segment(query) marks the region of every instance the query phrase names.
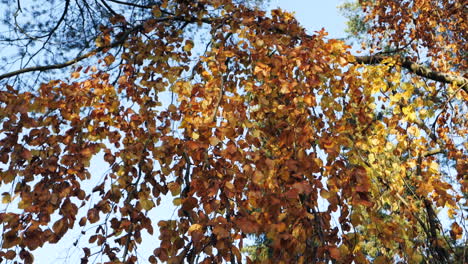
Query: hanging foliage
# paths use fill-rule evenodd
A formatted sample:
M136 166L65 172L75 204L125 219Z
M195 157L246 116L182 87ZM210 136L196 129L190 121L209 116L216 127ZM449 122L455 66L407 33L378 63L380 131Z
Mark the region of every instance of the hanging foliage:
M161 262L174 263L262 262L283 263L390 263L447 263L465 259L467 207L467 79L461 74L466 68L466 23L462 7L443 1L363 1L377 38L385 33L390 45L412 49L408 57L387 53L354 56L343 41L327 38L324 31L307 34L290 13L275 9L270 14L228 0L206 1L167 0L140 7L146 15L141 21L131 21L126 12L110 16L108 26L100 26L94 48L68 62L23 68L0 76L3 83L0 93L0 178L5 208L0 214L2 226L0 258L32 263L34 251L45 244L66 243L62 238L71 230L82 230L82 264L98 253L111 263ZM14 80L25 73L36 73L59 68L69 69L67 76L36 84L29 90L16 85ZM156 222L151 213L162 205L164 197L170 197L176 209L174 217ZM262 258L250 258L241 253L251 235L261 238ZM136 252L138 246L160 240L149 259L141 259ZM418 64L416 43L427 48L428 65ZM99 161L108 168L103 176L94 174L89 165ZM437 2L430 7L425 2Z

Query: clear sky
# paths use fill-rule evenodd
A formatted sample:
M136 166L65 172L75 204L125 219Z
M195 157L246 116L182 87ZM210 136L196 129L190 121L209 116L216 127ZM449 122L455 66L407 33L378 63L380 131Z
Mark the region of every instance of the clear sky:
M328 32L330 38L341 38L345 37L344 30L346 26L346 19L338 12L337 6L343 3L345 0L271 0L271 7L278 7L295 13L296 18L309 33L320 30L323 28Z
M341 38L345 37L344 28L345 30L345 18L338 12L337 7L344 0L327 0L323 1L315 0L270 0L271 8L279 7L288 11L294 12L298 20L306 29L309 34L324 28L328 32L330 38ZM46 245L42 248L34 251L35 263L80 263L80 258L82 254L81 246L86 246L86 238L82 238L77 247L73 247L73 244L79 236L80 230L76 230L76 232L69 231L63 239L58 244L52 245ZM142 259L139 263L146 263L147 257L159 243L158 240L158 233L156 229L153 237L146 240L147 236L143 237L143 245L138 246ZM155 226L160 219L169 219L173 218L174 210L171 201L163 201L161 208L156 208L154 214L156 219L152 219ZM105 172L106 168L96 163L91 165L92 177L96 177L97 182ZM101 260L97 258L97 264Z

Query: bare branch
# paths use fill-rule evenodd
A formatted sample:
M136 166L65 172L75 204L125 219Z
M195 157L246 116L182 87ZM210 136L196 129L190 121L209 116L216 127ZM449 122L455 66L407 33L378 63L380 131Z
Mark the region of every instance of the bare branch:
M154 6L150 5L142 5L134 3L132 3L116 0L108 0L108 1L123 5L131 6L145 9L150 9Z

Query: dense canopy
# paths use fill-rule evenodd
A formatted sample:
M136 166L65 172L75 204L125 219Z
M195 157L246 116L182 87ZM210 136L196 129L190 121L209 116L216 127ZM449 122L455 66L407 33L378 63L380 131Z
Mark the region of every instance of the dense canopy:
M108 263L216 263L220 262L325 263L452 263L468 261L467 242L468 199L467 156L467 26L465 1L434 0L428 1L361 1L357 3L370 43L358 56L344 41L328 38L325 30L307 34L291 13L278 9L266 12L247 1L215 0L126 0L65 0L59 17L47 16L45 1L32 1L32 6L13 6L5 25L11 32L1 36L2 45L18 53L8 57L0 77L0 188L4 205L0 214L2 232L0 258L32 264L35 250L46 244L69 243L63 237L72 230L82 231L69 246L82 247L81 263L94 262L97 256ZM169 199L176 212L157 222L153 213ZM155 249L143 257L136 250L146 243ZM104 175L92 172L93 162L106 169ZM253 238L260 238L261 243L244 251ZM32 23L43 18L57 23Z

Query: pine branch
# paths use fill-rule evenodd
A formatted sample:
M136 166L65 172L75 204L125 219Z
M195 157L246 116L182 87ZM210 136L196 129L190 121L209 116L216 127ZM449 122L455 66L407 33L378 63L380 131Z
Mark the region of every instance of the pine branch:
M143 26L139 25L126 31L115 41L109 45L101 47L94 49L85 54L84 54L66 62L55 64L39 66L30 67L21 69L3 74L0 75L0 80L20 75L25 73L32 72L41 72L55 69L59 69L67 67L72 65L96 54L105 50L121 46L127 39L130 34L143 30ZM200 22L209 24L213 23L214 19L210 19L206 18L199 19L194 17L172 16L168 16L166 17L162 17L155 19L158 22L175 21L192 23L196 23Z
M55 64L41 66L37 66L25 68L10 72L0 75L0 80L30 72L34 72L38 71L41 72L55 69L59 69L67 67L72 65L107 49L113 48L122 45L128 37L130 33L135 31L140 27L138 27L124 33L121 37L114 42L107 46L99 47L90 51L89 52L75 58L66 62Z

